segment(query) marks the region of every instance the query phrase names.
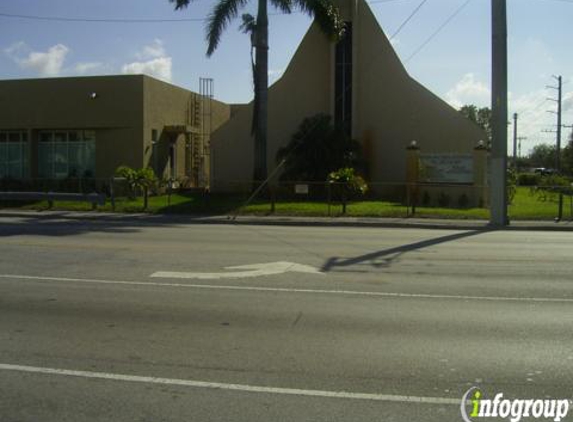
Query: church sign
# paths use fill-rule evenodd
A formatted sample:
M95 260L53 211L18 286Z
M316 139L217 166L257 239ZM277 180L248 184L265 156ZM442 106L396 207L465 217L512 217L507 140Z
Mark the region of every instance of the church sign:
M420 181L424 182L437 183L473 184L473 156L470 154L455 154L433 153L424 153L420 155Z

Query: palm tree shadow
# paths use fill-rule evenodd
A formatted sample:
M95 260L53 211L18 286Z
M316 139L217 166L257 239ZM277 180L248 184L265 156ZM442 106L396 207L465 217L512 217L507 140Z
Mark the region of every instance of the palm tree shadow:
M382 250L366 254L351 258L330 257L321 268L321 272L329 272L338 270L360 264L369 264L374 268L384 268L389 267L400 258L403 254L441 244L455 241L466 238L471 237L492 231L494 229L481 229L462 232L430 239L400 246Z

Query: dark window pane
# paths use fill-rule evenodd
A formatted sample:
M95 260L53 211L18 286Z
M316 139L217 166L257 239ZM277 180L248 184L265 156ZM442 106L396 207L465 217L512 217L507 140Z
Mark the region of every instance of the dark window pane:
M77 142L81 140L81 132L77 131L70 131L68 134L69 143L70 142Z
M51 132L41 132L40 135L40 142L51 142L53 133Z
M352 22L346 22L345 33L342 39L337 43L335 51L335 123L338 127L342 127L345 133L350 136L351 135L352 115Z
M55 142L66 142L67 140L67 133L65 132L55 132L54 134L54 138Z

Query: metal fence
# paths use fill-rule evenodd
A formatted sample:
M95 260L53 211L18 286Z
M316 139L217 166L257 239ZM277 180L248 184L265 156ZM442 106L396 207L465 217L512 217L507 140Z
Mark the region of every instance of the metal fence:
M178 189L176 183L160 183L149 191L152 196L166 194L165 206L170 205L170 193L182 193L191 199L200 195L205 207L200 212L216 212L212 205L226 201L225 207L236 212L269 214L330 215L407 217L416 216L452 216L462 218L489 218L489 190L487 186L476 186L468 184L396 183L368 183L368 190L363 193L346 183L328 182L275 182L264 186L255 196L250 195L258 184L251 182L241 182L231 181L215 192L192 192ZM64 179L26 179L22 180L0 179L0 192L74 193L86 195L95 193L105 195L106 201L114 207L116 200L143 196L143 191L131 187L124 178L68 178ZM543 209L545 218L573 219L573 188L569 186L532 185L518 187L520 193L517 201L510 203L510 214L528 217L523 200L525 194L528 201ZM7 201L0 199L0 205L6 205ZM539 215L532 211L531 218Z

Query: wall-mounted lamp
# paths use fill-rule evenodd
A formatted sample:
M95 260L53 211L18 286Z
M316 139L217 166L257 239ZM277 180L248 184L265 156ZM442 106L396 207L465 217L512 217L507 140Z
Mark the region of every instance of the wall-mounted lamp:
M484 150L488 149L488 148L483 140L479 140L476 147L474 148L477 150Z
M409 150L418 150L419 148L418 144L416 140L412 140L407 148Z
M98 95L96 92L92 92L89 94L89 98L93 100L97 99Z

